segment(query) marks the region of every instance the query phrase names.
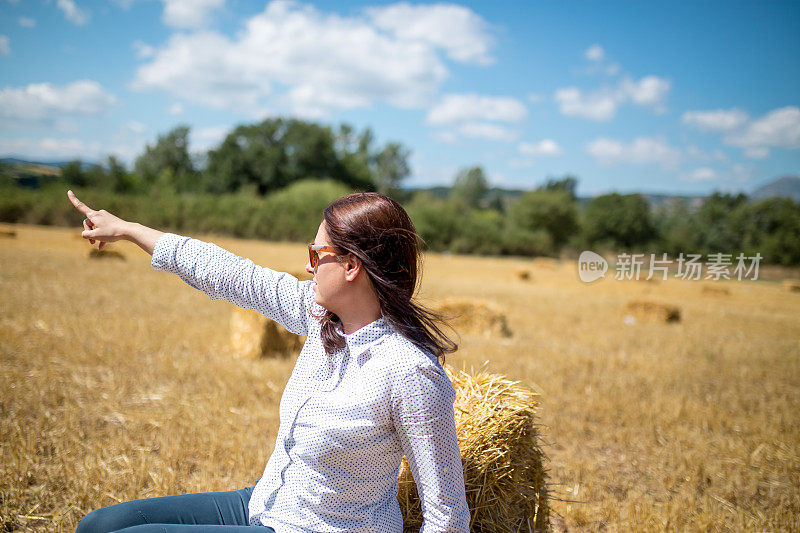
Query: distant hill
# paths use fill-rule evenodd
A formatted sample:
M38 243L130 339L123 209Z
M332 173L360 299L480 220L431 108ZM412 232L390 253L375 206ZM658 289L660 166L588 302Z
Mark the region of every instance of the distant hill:
M62 167L67 163L45 163L28 161L14 158L4 158L0 160L3 167L2 173L4 178L9 177L17 186L25 188L36 189L61 177Z
M41 162L29 161L10 157L0 159L0 163L23 166L30 165L40 167L54 167L61 168L65 166L69 163L68 161L58 162Z
M697 195L677 195L646 193L640 193L642 197L646 199L652 210L665 204L680 200L685 201L691 209L695 209L701 206L704 202L707 196ZM497 187L492 187L487 191L486 198L487 203L496 203L498 199L506 205L529 191L521 189L505 189ZM425 192L435 197L443 199L447 198L450 193L450 186L436 186L434 187L409 189L414 192ZM577 197L576 200L581 209L593 200L593 196L586 197Z
M750 198L759 199L778 196L779 197L787 197L792 199L796 202L800 202L800 176L785 176L757 188L750 194Z

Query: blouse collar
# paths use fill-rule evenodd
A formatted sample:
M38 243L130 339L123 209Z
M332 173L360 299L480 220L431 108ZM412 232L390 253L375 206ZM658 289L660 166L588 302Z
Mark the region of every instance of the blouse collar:
M356 331L350 334L344 334L341 323L337 324L337 331L344 336L348 348L351 356L358 357L372 346L382 340L387 335L392 333L392 329L382 316L376 320L362 327Z

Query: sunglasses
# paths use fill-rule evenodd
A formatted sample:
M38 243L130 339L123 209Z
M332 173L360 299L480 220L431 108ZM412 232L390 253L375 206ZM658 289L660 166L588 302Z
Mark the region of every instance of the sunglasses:
M318 245L311 243L308 245L309 255L309 261L312 268L316 269L319 263L319 252L328 252L336 254L335 250L331 247L326 245Z

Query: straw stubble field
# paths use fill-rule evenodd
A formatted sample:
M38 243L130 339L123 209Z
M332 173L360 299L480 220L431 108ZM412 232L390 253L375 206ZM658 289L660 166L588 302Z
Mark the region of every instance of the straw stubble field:
M800 519L800 295L774 282L714 282L728 291L703 291L701 282L678 281L644 282L605 280L588 285L578 281L574 264L554 265L519 259L495 259L432 255L426 259L422 298L433 305L452 296L488 303L505 312L511 337L463 334L459 351L447 359L455 368L481 368L516 379L540 393L552 492L552 519L554 530L661 531L799 530ZM292 368L294 358L254 359L236 357L229 346L230 303L213 302L171 275L151 271L146 254L126 243L113 245L125 260L90 260L76 230L15 226L16 235L0 240L0 529L72 531L82 515L91 509L129 499L193 491L228 490L252 483L261 473L274 443L279 396ZM214 242L276 269L298 271L306 257L302 246L219 238ZM630 300L659 302L680 307L680 322L624 322L620 312Z

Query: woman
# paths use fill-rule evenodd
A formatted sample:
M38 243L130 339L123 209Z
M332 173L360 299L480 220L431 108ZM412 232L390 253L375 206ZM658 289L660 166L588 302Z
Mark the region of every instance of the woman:
M312 532L402 532L402 518L396 497L398 468L404 454L407 458L421 497L425 532L468 531L469 518L453 412L454 390L437 359L456 347L439 329L435 316L413 302L420 255L417 234L406 212L396 201L376 193L352 193L332 203L325 210L305 268L315 280L303 282L290 275L259 267L214 245L124 221L107 212L91 210L69 191L68 195L75 207L85 215L83 237L99 244L125 239L133 242L152 255L153 268L173 273L214 299L226 299L239 306L261 312L294 333L308 336L280 401L280 424L274 450L257 484L237 491L182 495L132 501L93 511L79 524L78 533L124 531L128 533L162 532L239 531Z

